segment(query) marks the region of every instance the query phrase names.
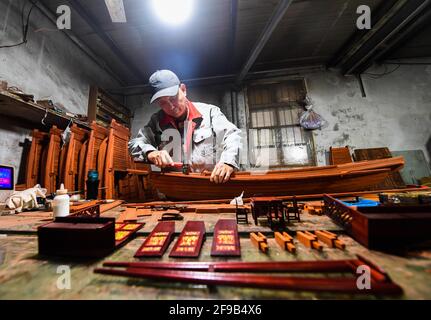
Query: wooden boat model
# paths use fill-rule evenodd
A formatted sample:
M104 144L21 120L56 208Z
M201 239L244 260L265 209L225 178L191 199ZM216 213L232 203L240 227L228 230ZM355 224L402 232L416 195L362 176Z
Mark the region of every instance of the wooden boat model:
M186 174L174 172L151 173L151 180L155 188L169 199L178 200L232 199L238 196L244 191L244 197L261 196L274 196L345 192L366 191L371 187L383 181L391 172L400 170L404 164L403 156L384 159L355 162L346 164L304 168L278 171L269 171L264 173L254 172L236 172L227 183L217 184L210 182L210 173L194 173Z

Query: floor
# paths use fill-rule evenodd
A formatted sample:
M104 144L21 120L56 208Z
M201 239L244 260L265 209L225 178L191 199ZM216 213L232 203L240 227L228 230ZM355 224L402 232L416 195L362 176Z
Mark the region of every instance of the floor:
M0 299L335 299L386 299L395 297L325 293L301 292L241 288L220 286L190 285L168 282L159 282L115 276L95 274L92 269L101 266L103 261L138 261L132 257L160 218L161 212L149 212L147 216L141 216L140 222L145 222L144 228L140 230L136 238L104 259L87 261L77 261L65 259L50 259L38 256L36 227L51 220L51 212L29 212L11 216L0 216ZM268 227L261 221L262 225L255 226L250 216L248 225L239 225L241 252L241 258L214 258L210 256L213 226L219 218L235 218L234 214L207 214L183 213L184 221L176 222L176 232L180 232L186 221L193 220L205 220L207 237L198 261L281 261L343 259L355 258L355 254L362 254L388 272L392 279L403 288L405 294L394 298L405 299L431 299L431 249L416 248L396 254L391 254L375 251L369 251L351 238L343 234L341 229L324 216L301 214L301 223L293 223L288 226L288 231L321 229L333 231L346 243L346 250L333 249L325 246L322 252L307 248L296 241L297 253L293 254L280 249ZM247 234L253 231L262 231L267 235L270 249L267 254L261 253L252 244ZM62 276L65 269L70 270L70 289L62 289ZM116 217L124 208L118 207L104 213L104 216ZM166 252L162 259L151 259L158 261L177 261L178 259L170 258ZM197 261L195 259L181 260L182 261ZM175 240L166 251L169 252Z

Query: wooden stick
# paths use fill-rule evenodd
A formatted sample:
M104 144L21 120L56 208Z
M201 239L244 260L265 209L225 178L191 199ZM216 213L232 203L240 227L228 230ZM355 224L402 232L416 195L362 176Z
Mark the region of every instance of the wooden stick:
M334 247L343 250L345 249L345 244L340 240L339 240L337 235L328 231L324 230L316 230L315 233L318 239L329 246L329 247L334 248Z
M262 251L263 253L267 253L269 248L267 244L267 239L263 234L259 232L258 234L252 232L251 234L250 232L250 238L253 244L258 247L258 249Z
M272 276L252 274L235 274L223 272L210 272L188 271L166 270L147 268L129 268L125 270L100 268L96 268L94 273L135 277L159 280L167 280L180 282L210 285L219 285L238 286L260 288L267 288L285 290L308 291L324 291L350 293L369 294L401 294L402 290L399 286L391 282L378 282L374 283L369 290L359 290L356 283L356 279L343 277L331 278L299 277L290 277Z
M321 251L323 247L322 246L318 241L317 236L307 231L299 231L298 230L297 235L298 240L306 246L310 248L313 248L319 251Z
M276 241L282 249L286 250L292 253L295 253L296 249L295 245L294 244L293 239L290 235L285 232L281 233L279 232L275 232L274 235Z

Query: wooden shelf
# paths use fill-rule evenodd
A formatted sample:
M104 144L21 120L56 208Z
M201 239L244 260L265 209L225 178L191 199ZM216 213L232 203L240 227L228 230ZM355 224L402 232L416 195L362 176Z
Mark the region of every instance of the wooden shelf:
M33 102L26 102L17 96L6 91L0 91L0 115L21 120L31 124L35 128L49 128L54 125L61 129L65 129L67 127L71 120L81 127L90 128L88 123L76 120L72 117L61 114L50 109L48 109ZM46 126L41 122L44 118L46 113L45 121Z
M129 128L131 127L131 120L132 116L130 110L126 107L117 101L113 98L101 88L95 86L91 86L90 90L88 108L88 118L89 122L95 120L99 124L103 126L108 127L112 119L114 119L121 124Z

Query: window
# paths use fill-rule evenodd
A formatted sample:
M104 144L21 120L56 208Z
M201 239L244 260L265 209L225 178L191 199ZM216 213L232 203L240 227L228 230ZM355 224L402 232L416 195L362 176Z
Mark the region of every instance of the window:
M306 95L305 88L303 80L291 80L278 83L252 86L248 88L247 94L249 110L249 137L251 153L250 162L251 166L254 167L262 165L262 158L271 167L288 167L311 166L316 165L313 139L312 132L304 129L299 124L299 118L304 109L302 105Z

